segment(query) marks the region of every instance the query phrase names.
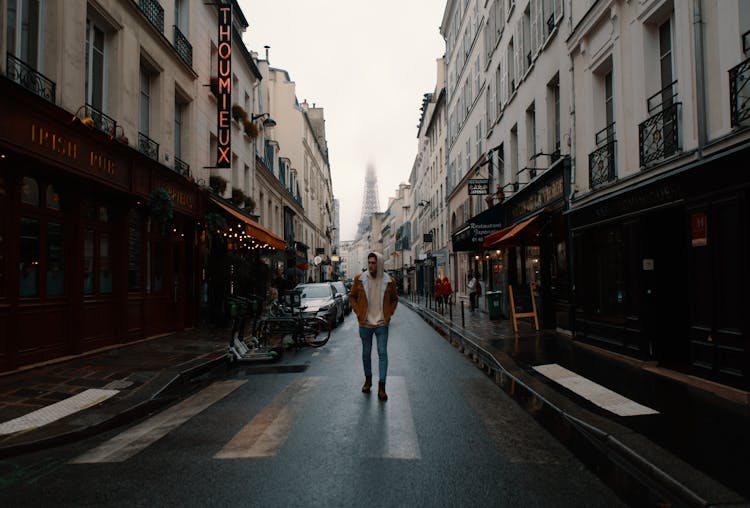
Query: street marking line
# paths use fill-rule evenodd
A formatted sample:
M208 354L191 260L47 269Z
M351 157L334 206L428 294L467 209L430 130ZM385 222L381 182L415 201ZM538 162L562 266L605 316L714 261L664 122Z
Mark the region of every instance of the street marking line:
M167 434L174 429L231 393L247 380L230 380L214 383L181 402L129 429L119 434L108 441L70 461L71 464L116 462L122 462L132 457Z
M246 425L212 458L219 459L254 458L275 456L288 437L294 421L301 408L304 395L321 381L321 377L308 377L298 379L292 382L285 388Z
M416 460L421 459L421 453L417 436L411 407L404 377L388 376L386 384L386 390L389 395L387 403L373 400L374 411L373 418L385 418L385 425L376 425L376 433L374 437L377 441L377 445L364 454L369 458L382 458L408 460ZM374 400L376 396L376 388L374 384L372 396Z
M104 401L119 393L119 390L88 389L78 394L32 412L20 417L10 420L0 424L0 435L7 435L40 427L58 420L87 408L91 407Z
M620 416L633 416L653 414L660 414L656 410L640 404L577 374L557 364L549 364L532 367L536 371L590 401L600 407Z

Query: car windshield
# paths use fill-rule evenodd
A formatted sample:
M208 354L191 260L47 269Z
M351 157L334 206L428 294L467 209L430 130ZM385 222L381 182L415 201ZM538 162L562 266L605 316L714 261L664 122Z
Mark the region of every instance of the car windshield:
M302 291L301 298L324 298L331 297L331 287L327 284L316 285L302 286L298 288Z
M343 282L334 282L333 284L337 291L338 292L344 294L347 292Z

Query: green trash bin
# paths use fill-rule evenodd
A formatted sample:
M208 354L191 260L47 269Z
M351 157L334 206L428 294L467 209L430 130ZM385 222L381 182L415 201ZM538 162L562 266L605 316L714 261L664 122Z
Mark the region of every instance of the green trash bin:
M486 301L489 313L489 318L492 320L497 320L501 319L501 309L502 291L487 291L486 294Z

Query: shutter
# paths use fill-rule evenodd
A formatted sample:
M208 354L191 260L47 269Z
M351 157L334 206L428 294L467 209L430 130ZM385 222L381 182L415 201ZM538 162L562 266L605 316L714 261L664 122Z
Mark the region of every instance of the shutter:
M508 95L507 90L508 72L508 68L506 56L507 52L503 51L500 58L501 62L501 86L499 91L500 97L500 101L499 101L502 105L506 104Z
M554 8L555 20L556 24L562 19L563 13L563 0L554 0L554 4L555 4Z
M538 0L530 0L530 8L529 12L530 16L530 41L531 47L532 57L535 55L536 51L539 46L538 39L538 6Z

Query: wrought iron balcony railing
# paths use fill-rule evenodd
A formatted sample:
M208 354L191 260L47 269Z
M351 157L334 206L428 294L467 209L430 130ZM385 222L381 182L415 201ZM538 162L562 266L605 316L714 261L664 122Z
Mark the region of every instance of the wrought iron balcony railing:
M679 149L679 124L681 109L681 103L677 101L677 80L649 98L647 102L649 113L655 113L639 125L640 165L643 167L676 154Z
M138 149L140 152L157 161L159 160L159 144L154 141L144 134L139 132L138 139Z
M157 0L139 0L138 4L140 9L151 23L160 33L164 33L164 11L163 9Z
M53 103L55 102L56 94L56 85L53 81L36 71L21 60L8 53L7 56L7 63L6 74L9 79L29 90L39 96Z
M188 164L177 157L174 157L174 171L180 174L185 177L190 177L190 168Z
M616 180L616 141L615 137L614 122L597 133L595 137L596 143L598 148L589 155L589 171L590 187L594 189L606 183Z
M740 64L729 70L730 97L731 117L731 123L732 127L739 126L750 118L750 58Z
M115 137L116 133L117 121L89 104L85 104L82 109L84 122L89 117L93 123L90 126L107 134L112 137Z
M192 46L189 42L185 36L179 29L176 25L173 26L174 36L174 47L181 59L188 65L192 68Z
M516 173L519 175L527 171L529 180L530 180L534 179L541 170L539 168L535 167L525 167L523 168Z

